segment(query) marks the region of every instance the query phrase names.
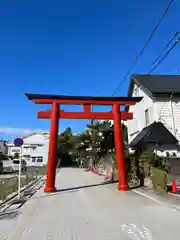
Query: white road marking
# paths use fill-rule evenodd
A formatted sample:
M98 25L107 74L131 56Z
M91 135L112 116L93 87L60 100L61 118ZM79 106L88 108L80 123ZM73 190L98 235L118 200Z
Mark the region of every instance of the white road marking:
M144 226L144 223L140 229L134 224L130 224L132 223L128 224L125 224L121 225L121 229L129 235L129 237L130 237L134 240L150 240L154 239L152 237L152 233L148 228Z
M165 204L161 201L157 200L157 199L146 194L134 189L135 190L131 190L134 192L145 197L154 201L160 204Z
M150 199L158 203L159 204L164 205L171 208L172 209L177 210L175 211L180 210L180 207L175 205L171 205L164 203L163 202L158 200L155 198L143 193L138 191L139 190L131 190L138 194ZM177 196L175 195L170 193L170 195ZM178 197L180 197L179 195Z

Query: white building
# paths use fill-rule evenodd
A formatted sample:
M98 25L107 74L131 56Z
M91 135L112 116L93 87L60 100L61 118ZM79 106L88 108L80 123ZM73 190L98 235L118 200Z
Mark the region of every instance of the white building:
M49 143L49 133L34 133L23 137L24 143L22 147L22 156L26 161L29 166L34 165L43 165L47 164L48 157ZM8 155L13 156L17 153L20 154L21 152L21 147L16 147L14 144L10 143L12 144L8 144Z
M136 146L140 146L140 144L145 144L145 138L147 141L147 137L151 137L150 146L155 144L160 154L165 155L174 155L179 154L179 146L175 143L180 141L180 79L180 75L134 75L131 80L128 93L128 96L143 97L143 98L140 102L133 106L126 106L125 110L133 113L133 120L127 120L128 134L128 139L130 146L134 147ZM164 140L164 144L160 143Z

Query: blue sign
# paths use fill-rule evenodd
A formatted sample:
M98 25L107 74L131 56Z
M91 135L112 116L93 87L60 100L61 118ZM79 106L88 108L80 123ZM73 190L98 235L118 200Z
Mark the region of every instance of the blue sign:
M17 146L22 146L24 142L22 138L17 138L15 139L14 140L14 145Z

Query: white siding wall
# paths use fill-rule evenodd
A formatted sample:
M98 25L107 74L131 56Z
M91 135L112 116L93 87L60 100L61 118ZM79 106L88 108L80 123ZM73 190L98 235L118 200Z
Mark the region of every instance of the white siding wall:
M138 89L136 85L135 84L134 89L132 96L136 96L143 97L142 101L133 106L130 106L129 111L133 113L133 120L131 120L127 121L128 131L128 136L129 144L136 136L146 125L145 114L145 110L148 109L149 124L150 124L155 120L154 107L153 100L144 92L142 88L138 87Z
M49 138L48 134L47 136L45 136L42 134L37 133L35 134L34 134L30 136L25 137L24 139L24 143L28 143L26 144L33 143L40 143L38 144L45 142L43 141L47 141Z
M172 134L180 141L180 99L173 99L172 97L172 112L171 109L171 105L169 100L166 100L156 101L155 106L155 111L156 121L161 121ZM174 120L174 125L173 123Z
M162 99L157 99L153 101L143 90L143 89L139 87L138 90L134 91L138 88L134 85L134 89L132 96L139 96L143 97L143 100L135 105L136 106L130 106L129 111L133 113L133 120L131 120L127 121L128 131L128 136L129 144L143 128L146 127L145 112L146 109L148 109L149 124L148 125L154 122L155 121L161 121L168 130L180 141L180 98L172 98L171 100L166 98ZM161 155L165 156L167 152L171 153L169 154L175 153L179 156L180 156L180 152L179 147L173 146L163 146L163 147L156 149L158 150L158 154ZM172 105L172 110L171 108Z
M32 157L35 156L42 156L43 158L43 162L46 163L47 163L48 157L49 144L49 140L48 136L44 136L41 134L35 134L26 138L24 138L24 144L41 144L44 146L35 146L35 149L31 148L30 150L29 148L29 153ZM23 153L28 154L26 150L25 152L25 149L23 149Z

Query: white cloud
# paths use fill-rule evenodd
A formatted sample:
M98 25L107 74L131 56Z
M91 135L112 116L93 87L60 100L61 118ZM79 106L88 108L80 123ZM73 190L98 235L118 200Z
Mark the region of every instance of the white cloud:
M4 133L10 135L20 135L18 136L30 134L36 132L46 132L45 130L39 129L34 129L18 128L14 128L10 127L0 126L0 133Z

